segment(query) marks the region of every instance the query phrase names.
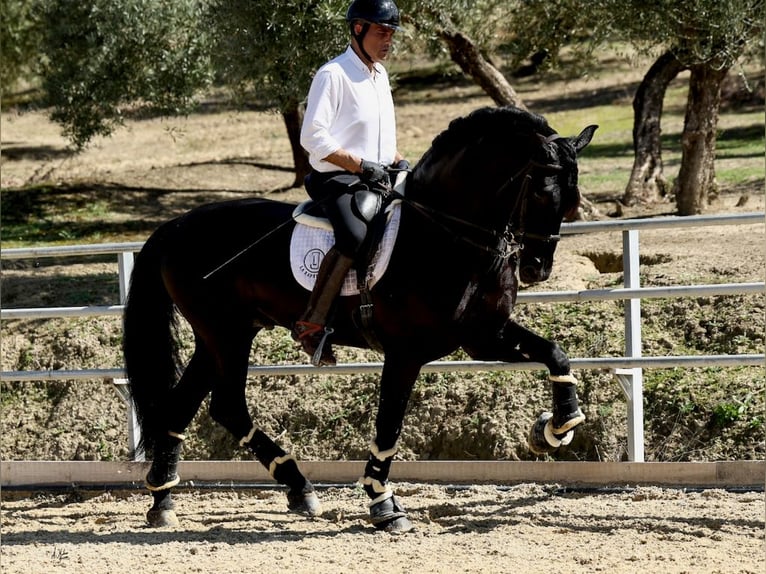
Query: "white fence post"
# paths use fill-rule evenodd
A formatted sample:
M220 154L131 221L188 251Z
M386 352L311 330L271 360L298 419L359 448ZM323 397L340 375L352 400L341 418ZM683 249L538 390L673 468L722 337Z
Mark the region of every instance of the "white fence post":
M138 453L136 448L141 439L141 431L133 403L128 387L128 379L111 379L115 389L126 404L129 450L133 457L133 461L145 461L145 456L143 452ZM118 253L119 287L120 305L126 305L130 282L134 264L134 254L131 250Z
M137 447L141 439L141 432L136 413L132 401L128 387L128 380L123 378L115 378L111 380L113 387L126 404L128 439L128 445L129 453L133 456L132 461L141 462L145 461L145 455L143 451L139 453Z
M643 403L643 371L641 367L626 369L615 369L614 373L627 398L628 455L629 461L644 462L644 426ZM640 358L642 354L641 325L641 311L639 298L625 299L625 356L631 358ZM638 230L623 230L623 261L624 285L626 289L640 288L640 277L639 270L640 266Z
M134 264L134 253L130 251L118 253L119 285L119 290L120 304L124 305L126 302L129 288L130 280Z

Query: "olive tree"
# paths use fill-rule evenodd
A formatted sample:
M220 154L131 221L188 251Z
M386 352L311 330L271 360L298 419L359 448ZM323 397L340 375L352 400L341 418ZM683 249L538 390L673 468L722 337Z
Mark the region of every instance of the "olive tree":
M4 95L17 86L21 81L34 75L39 54L38 47L41 31L38 21L35 17L34 12L33 0L0 0L0 84Z
M522 109L527 108L506 77L494 62L491 54L498 48L501 40L497 32L503 28L502 22L513 10L515 3L507 0L400 0L398 4L403 12L403 21L411 27L432 53L438 53L445 49L451 58L467 76L471 77L497 105L513 105Z
M231 89L232 100L244 105L258 101L282 113L292 145L298 185L309 166L298 141L304 99L316 68L344 47L349 35L344 20L346 0L287 0L280 2L257 0L183 0L168 2L161 0L84 0L75 4L66 0L38 0L38 21L45 32L42 48L43 64L43 86L55 120L75 147L81 150L93 137L109 135L123 123L127 114L142 112L164 115L186 114L195 109L200 95L214 83Z
M578 45L587 47L582 53L590 52L606 41L627 41L645 53L659 55L644 77L634 97L634 166L622 200L627 204L654 201L667 192L662 171L660 129L663 100L667 86L683 69L691 70L685 120L682 135L682 162L673 190L679 215L689 215L704 211L709 196L716 191L714 164L721 84L729 71L752 45L762 40L764 20L763 0L660 0L649 3L639 0L526 0L518 4L516 18L509 21L518 43L529 47L538 44L554 56L567 38L579 38Z
M303 105L314 73L324 62L341 52L349 39L349 32L344 19L348 2L344 0L285 0L278 2L259 0L220 0L211 3L208 18L214 38L211 54L213 66L222 82L233 89L238 99L264 102L282 114L291 144L296 174L294 185L300 185L310 168L307 157L300 145L299 138L303 115Z
M764 23L763 0L686 0L675 3L662 20L667 27L661 29L666 39L665 43L676 42L670 44L677 59L691 71L682 139L682 161L673 191L679 215L699 214L705 210L710 196L717 191L714 162L722 83L729 71L737 62L753 40L761 38Z
M704 212L709 199L717 190L714 165L721 86L727 75L763 32L763 0L666 0L649 4L635 0L619 3L615 0L603 0L606 12L614 11L614 27L640 48L647 50L661 48L662 52L645 76L634 99L635 122L634 133L635 158L633 170L624 197L624 203L650 202L667 192L662 174L659 145L660 121L663 97L668 83L682 70L691 70L682 139L682 159L679 173L671 193L675 197L678 213L684 216Z
M52 116L77 148L85 146L95 135L108 135L123 122L127 113L142 110L162 114L189 113L196 104L195 98L214 82L231 89L232 99L243 104L257 102L282 113L293 151L297 186L308 169L307 159L298 141L304 102L314 72L323 63L341 51L350 38L344 17L350 0L286 0L279 2L260 0L84 0L75 4L64 0L39 0L41 25L46 31L44 45L44 87L53 108ZM433 0L429 2L400 0L404 21L413 24L420 34L449 47L452 57L499 103L524 105L484 53L491 44L496 21L488 22L488 14L498 14L502 0L457 1Z
M194 95L208 85L211 79L209 60L209 36L200 16L205 7L204 0L177 0L173 2L158 0L84 0L77 2L62 0L44 0L39 3L39 17L45 31L42 48L44 59L42 69L43 85L49 104L53 107L52 118L63 126L63 132L77 148L82 148L96 135L107 135L124 122L126 114L139 108L166 115L188 113L195 105Z

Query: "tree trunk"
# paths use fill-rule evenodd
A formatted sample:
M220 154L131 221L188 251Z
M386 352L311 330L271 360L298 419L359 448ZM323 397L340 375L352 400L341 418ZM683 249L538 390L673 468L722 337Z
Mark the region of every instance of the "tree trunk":
M295 170L295 179L291 187L299 187L303 185L304 179L310 172L311 168L309 163L307 154L300 144L300 134L304 113L302 106L298 102L286 109L282 111L283 120L286 127L292 151Z
M638 203L650 204L658 201L667 194L661 154L661 120L664 96L668 85L685 67L672 52L666 52L658 58L645 75L633 99L634 119L633 134L634 162L632 171L622 199L624 205L634 205Z
M518 95L498 69L482 55L480 51L470 38L461 32L443 28L438 31L439 37L443 40L449 49L452 60L459 65L463 72L471 77L497 105L512 105L521 109L527 109Z
M714 163L716 142L716 132L719 115L721 85L728 72L728 67L717 69L708 64L690 66L691 72L684 127L681 139L682 147L682 159L678 177L673 190L679 215L694 215L702 213L707 208L708 200L716 191Z

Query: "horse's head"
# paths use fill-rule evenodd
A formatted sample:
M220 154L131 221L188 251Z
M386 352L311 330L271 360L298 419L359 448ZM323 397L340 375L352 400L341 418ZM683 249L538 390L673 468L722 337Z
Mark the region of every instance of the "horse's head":
M534 283L547 280L551 273L553 258L560 236L560 228L563 221L574 217L580 204L578 180L577 154L589 144L597 126L587 126L577 137L563 137L552 131L546 134L537 132L532 147L534 151L529 159L515 193L514 206L511 212L510 229L521 245L519 269L519 278L526 283Z
M462 236L472 243L486 243L488 248L508 242L519 247L519 278L527 284L546 280L550 275L562 221L574 215L580 203L578 184L577 154L589 144L597 126L588 126L576 137L560 137L542 117L513 107L500 108L483 108L452 122L449 128L435 139L431 148L416 166L413 175L413 192L432 208L446 214L456 235Z

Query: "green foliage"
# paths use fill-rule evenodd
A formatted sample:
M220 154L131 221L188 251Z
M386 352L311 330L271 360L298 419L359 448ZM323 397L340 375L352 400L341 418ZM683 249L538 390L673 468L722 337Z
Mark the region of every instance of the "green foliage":
M742 445L737 458L748 459L762 457L762 440L753 437L753 432L763 433L764 383L762 368L754 367L743 367L726 371L726 385L721 384L724 371L720 368L710 367L702 369L659 369L646 372L644 383L645 415L647 438L647 445L651 445L647 453L648 460L663 461L676 461L697 460L700 452L707 452L709 457L716 458L716 451L728 449L731 444ZM731 389L748 389L744 396L732 394Z
M750 46L762 42L764 0L662 0L648 3L642 0L591 0L586 3L581 0L527 0L515 4L509 14L506 30L512 40L506 47L507 52L518 60L538 51L548 52L550 65L556 63L563 47L574 49L573 61L566 63L584 68L593 62L592 55L607 42L629 42L635 47L647 53L659 50L673 49L678 59L688 65L703 64L725 67L733 65Z
M739 420L745 411L745 405L728 402L722 402L715 406L713 410L713 421L718 426L727 426Z
M19 81L24 79L34 72L37 55L37 46L39 42L40 29L33 13L33 0L1 0L0 8L0 81L4 94L15 86Z
M482 49L488 51L493 49L498 40L498 31L502 30L504 22L512 12L517 2L508 2L508 0L401 0L397 2L402 14L402 20L407 27L416 29L417 33L412 35L415 41L425 42L434 54L442 53L444 48L439 39L439 31L443 29L453 29L458 30L470 37L473 42Z
M211 4L207 19L213 31L214 45L211 56L220 80L236 89L243 98L254 96L283 111L293 110L307 95L313 73L319 66L342 51L350 38L345 22L346 0L288 0L277 2L258 0L220 0Z
M542 64L541 68L561 66L561 51L566 47L571 49L566 65L580 73L595 64L594 54L604 43L612 31L610 16L602 14L604 7L602 2L588 2L586 9L581 0L527 0L516 3L508 12L503 28L508 40L503 46L503 53L512 60L514 68L532 54L545 53L548 57ZM614 39L620 42L624 38Z
M169 2L158 0L90 0L74 3L62 0L40 3L41 17L46 29L43 47L45 57L44 84L50 103L54 108L52 118L64 126L64 133L77 148L82 148L95 136L109 134L123 122L125 115L137 105L161 114L176 114L188 111L193 106L195 93L208 84L210 73L208 57L208 36L201 16L205 6L204 0L188 0Z
M639 45L662 45L673 50L677 58L686 65L708 64L715 67L729 67L737 61L747 45L760 39L763 33L764 13L764 0L665 0L649 3L639 0L602 0L606 14L613 14L616 28L626 34Z

